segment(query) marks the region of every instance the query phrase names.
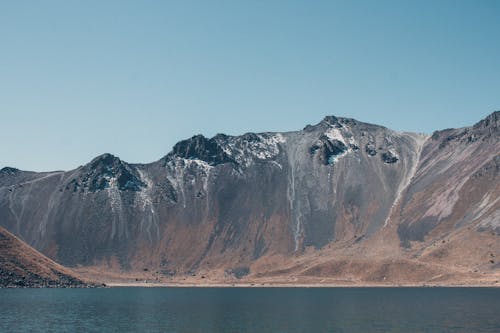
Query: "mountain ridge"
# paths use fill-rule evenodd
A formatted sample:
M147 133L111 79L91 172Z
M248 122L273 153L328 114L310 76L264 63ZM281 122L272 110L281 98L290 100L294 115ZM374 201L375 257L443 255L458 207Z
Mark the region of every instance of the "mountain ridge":
M70 266L96 266L128 271L140 270L142 266L154 267L166 276L179 276L201 271L219 272L219 276L262 276L262 262L304 256L310 253L327 253L331 247L337 248L334 256L360 250L377 252L386 246L375 240L383 236L401 263L428 255L425 265L437 262L442 265L446 255L437 258L431 248L446 235L461 235L460 241L477 238L475 233L492 233L490 243L496 245L500 228L499 211L498 153L500 149L498 123L500 112L496 111L470 127L437 131L430 135L402 132L348 118L328 116L315 125L307 125L300 131L251 133L235 136L218 134L209 139L200 134L178 142L169 153L151 163L128 163L111 154L101 154L90 162L74 170L36 173L4 167L0 173L0 223L50 257ZM481 255L488 249L467 252L471 263L476 259L489 274L498 274L497 269ZM449 258L458 268L473 271L476 266ZM387 261L388 252L382 251L380 262ZM369 250L364 246L374 243L373 248Z
M308 124L301 130L306 130L309 128L319 126L324 122L328 122L331 119L341 119L379 127L388 129L397 133L424 136L428 136L430 137L436 132L466 128L469 126L457 128L448 128L441 130L436 130L430 134L422 132L401 130L393 130L386 126L364 122L358 120L354 118L331 115L327 115L319 122L315 125ZM206 136L200 133L193 135L191 138L199 136L209 140L219 136L231 137L235 137L254 134L290 133L301 131L299 130L283 131L246 132L240 135L231 135L222 133L218 133L211 137ZM39 173L58 172L67 172L78 169L84 165L72 169L64 170L36 171L19 169L11 165L5 165L0 170L0 172L5 171L18 171ZM474 127L479 126L484 123L488 124L492 120L497 122L500 117L500 111L494 111L487 115L482 119L473 125ZM149 162L127 162L123 160L118 156L113 153L108 152L104 152L94 157L94 159L104 155L110 155L118 158L127 164L140 166L159 162L156 160ZM178 141L177 143L191 139L189 138ZM160 159L165 158L170 152L158 159Z
M210 137L200 133L194 135L189 138L179 140L166 155L164 155L158 159L151 162L134 162L134 163L123 160L118 156L112 153L108 152L101 153L85 164L75 168L67 170L56 170L40 171L22 170L15 167L6 165L0 169L0 172L4 171L18 171L38 173L68 172L76 170L88 164L97 159L106 157L107 156L111 156L118 159L124 163L131 165L140 166L147 165L155 163L173 153L177 144L196 138L200 138L208 140L211 140L219 138L231 138L261 135L271 135L281 133L294 133L302 131L300 130L291 130L282 132L278 131L248 132L238 135L231 135L222 133L218 133ZM330 115L326 115L321 121L314 125L308 124L301 130L305 130L313 128L317 128L325 124L333 125L341 121L347 123L361 124L367 126L372 126L389 130L395 133L404 134L423 136L430 136L429 134L407 131L396 131L382 125L368 123L357 120L353 118Z

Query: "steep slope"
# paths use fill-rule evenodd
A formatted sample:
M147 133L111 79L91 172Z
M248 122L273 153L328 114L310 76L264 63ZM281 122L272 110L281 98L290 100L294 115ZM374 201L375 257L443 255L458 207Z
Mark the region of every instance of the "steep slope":
M499 230L500 226L500 195L499 169L500 159L500 130L498 129L500 112L497 112L470 128L436 131L424 147L418 169L405 194L402 201L402 223L400 227L400 234L403 241L421 240L439 226L451 228L460 226L475 221L479 227Z
M168 155L150 164L129 164L110 154L101 155L86 165L67 172L35 173L6 168L0 170L0 223L46 255L68 266L94 266L109 270L139 271L150 267L164 276L188 275L198 272L221 272L222 276L258 276L282 266L298 265L282 272L307 275L326 270L308 270L314 265L328 265L330 259L346 260L354 256L362 261L361 266L374 265L378 267L388 260L395 260L407 268L418 262L435 265L424 276L439 275L453 264L459 271L479 269L496 270L493 257L498 251L499 207L498 154L499 148L498 111L472 127L435 132L432 136L396 132L381 126L363 123L352 119L329 116L316 125L309 125L300 131L281 133L248 133L241 136L217 135L210 139L199 134L175 145ZM460 263L460 252L470 239L467 259ZM309 261L308 269L300 263L301 257Z
M28 246L6 230L0 227L0 287L83 287L91 285L77 278L75 274L67 269L59 265Z
M418 255L425 259L472 267L478 269L499 268L494 258L500 254L500 174L500 112L495 112L472 127L435 132L423 149L421 159L414 177L402 197L398 231L399 237L403 246L419 250Z

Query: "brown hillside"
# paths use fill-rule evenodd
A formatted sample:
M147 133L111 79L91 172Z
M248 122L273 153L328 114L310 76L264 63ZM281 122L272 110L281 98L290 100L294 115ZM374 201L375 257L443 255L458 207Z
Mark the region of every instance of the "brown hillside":
M58 264L41 254L1 227L0 228L0 287L83 287L89 285L80 279L70 270Z

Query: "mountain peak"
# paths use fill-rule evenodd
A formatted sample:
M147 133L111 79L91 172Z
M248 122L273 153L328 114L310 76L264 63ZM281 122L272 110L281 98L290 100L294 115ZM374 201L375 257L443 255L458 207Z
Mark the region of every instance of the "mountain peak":
M119 158L112 154L108 153L104 153L94 158L90 163L91 165L95 166L99 164L107 165L111 165L115 162L121 162L121 160Z
M331 115L330 115L323 117L322 123L331 124L329 125L334 125L339 123L339 118L335 116Z
M106 153L96 157L83 168L84 172L80 175L80 179L73 179L69 188L73 188L74 191L79 190L87 190L91 192L96 192L114 186L123 191L127 190L138 191L145 186L137 172L125 162L113 155L108 153Z
M320 124L325 124L329 126L330 127L335 127L340 128L344 126L345 125L351 125L351 126L355 125L359 123L358 121L352 118L339 117L331 115L329 115L324 117Z
M206 162L211 165L224 164L222 163L234 162L220 146L217 139L228 138L219 134L216 138L209 139L202 135L198 134L186 140L180 141L174 146L172 152L168 156L174 156L187 159L198 159Z
M14 174L20 171L20 170L16 168L10 167L6 166L8 167L5 167L1 169L0 170L0 174Z

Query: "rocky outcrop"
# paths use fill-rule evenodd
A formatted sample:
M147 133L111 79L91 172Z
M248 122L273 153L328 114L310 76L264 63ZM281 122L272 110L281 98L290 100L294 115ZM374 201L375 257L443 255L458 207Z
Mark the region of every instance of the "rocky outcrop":
M68 190L84 192L86 191L92 193L110 188L116 186L119 191L140 191L145 185L140 179L138 172L133 168L116 157L110 154L103 154L93 160L78 173L77 177L72 177L64 189Z
M227 163L234 163L235 161L230 158L228 154L223 149L216 138L208 139L201 135L196 135L189 139L180 142L175 145L172 152L169 156L175 158L175 157L193 160L199 160L205 162L210 165L215 165ZM226 136L219 136L219 139L223 140Z

